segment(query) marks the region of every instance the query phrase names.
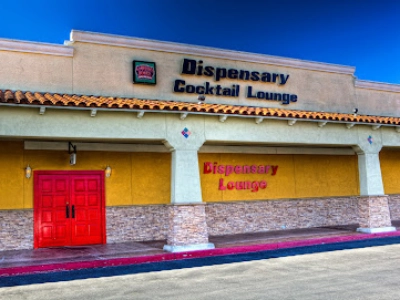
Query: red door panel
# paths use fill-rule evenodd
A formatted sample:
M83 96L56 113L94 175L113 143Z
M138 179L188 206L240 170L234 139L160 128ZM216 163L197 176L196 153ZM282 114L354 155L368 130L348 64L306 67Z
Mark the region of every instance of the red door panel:
M97 244L102 242L101 222L101 217L102 197L100 185L101 185L100 176L74 176L72 179L72 202L74 205L75 217L72 221L72 228L73 232L72 237L72 244L76 245L87 244Z
M104 173L101 171L34 171L35 181L35 201L34 205L35 227L35 248L41 247L70 246L105 243L105 220L104 197Z
M64 176L51 176L43 175L38 181L35 190L35 238L42 247L61 246L69 242L70 229L69 225L69 221L66 217L66 205L69 201L69 192L67 188L68 184L68 177Z

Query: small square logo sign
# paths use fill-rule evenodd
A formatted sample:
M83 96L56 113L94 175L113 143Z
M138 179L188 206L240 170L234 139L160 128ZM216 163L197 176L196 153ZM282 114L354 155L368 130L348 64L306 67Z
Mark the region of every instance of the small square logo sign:
M137 61L133 61L133 82L136 83L148 84L155 85L156 83L156 66L155 62Z
M181 133L185 138L188 138L190 136L191 132L185 127Z

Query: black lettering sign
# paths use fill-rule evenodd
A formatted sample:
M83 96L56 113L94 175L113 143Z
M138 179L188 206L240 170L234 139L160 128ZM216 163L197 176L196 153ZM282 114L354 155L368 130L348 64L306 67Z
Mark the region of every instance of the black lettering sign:
M184 58L182 66L182 74L198 76L205 76L214 77L214 81L218 82L227 78L232 79L248 81L249 80L256 82L258 81L270 83L271 81L280 85L285 85L289 78L289 74L272 73L268 72L264 72L245 70L239 70L231 68L216 67L207 65L204 65L203 60L197 60Z

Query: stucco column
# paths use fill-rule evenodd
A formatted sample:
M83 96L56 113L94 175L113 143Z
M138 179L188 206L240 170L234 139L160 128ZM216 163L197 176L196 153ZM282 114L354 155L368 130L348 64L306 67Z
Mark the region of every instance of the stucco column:
M193 149L171 149L172 153L171 178L171 204L183 204L187 203L196 204L202 204L202 198L200 177L198 163L198 147Z
M384 195L384 191L379 158L379 153L381 149L381 146L376 146L368 148L356 146L358 147L354 147L357 153L358 157L359 181L360 187L360 196L380 195Z
M208 242L208 231L206 221L205 205L202 200L202 196L199 167L198 162L198 149L204 144L204 127L196 123L183 122L178 120L172 122L177 124L171 124L171 128L182 128L182 131L171 131L164 143L170 150L172 154L171 177L171 204L168 209L169 224L167 238L167 243L163 249L170 252L178 252L194 250L210 249L215 248L214 244Z
M359 222L360 227L356 231L367 233L371 233L395 231L396 227L392 227L388 202L388 196L384 194L384 190L380 165L379 154L382 147L378 142L374 146L371 142L369 145L363 144L354 147L357 153L358 157L359 180L360 186L360 196L358 200Z

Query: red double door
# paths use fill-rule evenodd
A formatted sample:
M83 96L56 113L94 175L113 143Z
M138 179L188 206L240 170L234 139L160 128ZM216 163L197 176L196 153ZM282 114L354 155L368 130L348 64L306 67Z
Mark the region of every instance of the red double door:
M102 244L106 242L105 233L105 211L104 188L104 171L35 171L34 176L34 248L62 246L73 246L93 244Z

